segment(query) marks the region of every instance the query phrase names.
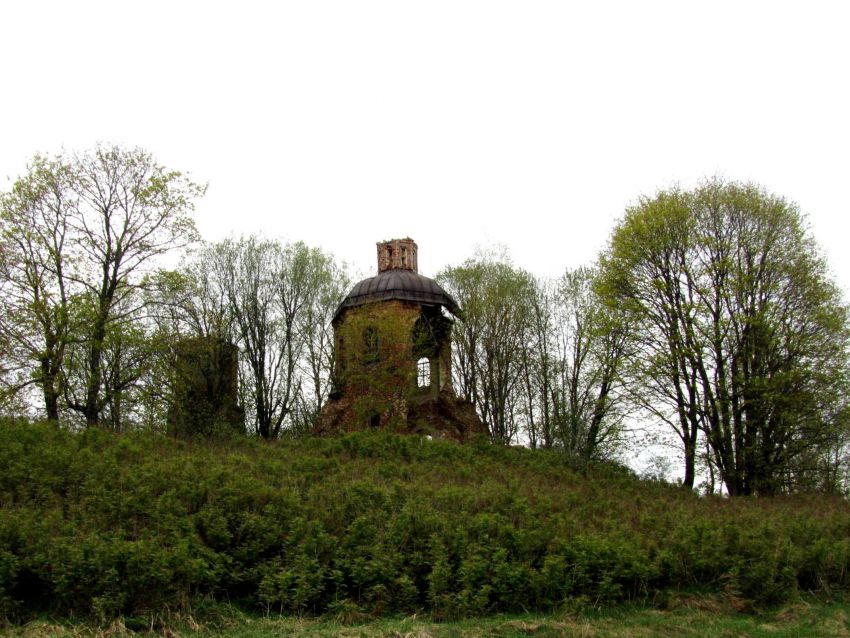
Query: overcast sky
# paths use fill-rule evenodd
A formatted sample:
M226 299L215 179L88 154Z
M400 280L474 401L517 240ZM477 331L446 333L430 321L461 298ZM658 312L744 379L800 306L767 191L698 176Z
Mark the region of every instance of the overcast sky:
M35 152L87 149L98 141L144 147L169 167L183 170L210 187L196 209L199 228L207 240L256 231L325 248L371 275L377 240L410 235L420 244L419 270L427 275L471 256L477 245L505 244L518 265L548 276L593 260L628 203L677 182L689 188L708 175L755 181L801 205L844 290L850 291L849 208L850 138L850 2L481 2L323 1L283 2L41 2L29 0L0 4L0 185L5 191Z

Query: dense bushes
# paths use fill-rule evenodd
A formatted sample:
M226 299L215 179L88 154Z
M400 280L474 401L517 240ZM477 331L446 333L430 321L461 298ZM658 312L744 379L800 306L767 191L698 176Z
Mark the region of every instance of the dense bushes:
M606 467L582 477L569 469L557 454L485 445L467 447L382 433L356 434L337 439L306 439L269 445L256 442L187 443L145 434L116 436L94 429L75 435L47 426L4 421L0 426L0 615L19 620L38 612L105 617L139 614L190 603L199 597L223 598L263 610L310 614L342 609L378 614L426 610L439 617L534 609L544 611L574 600L595 605L630 600L661 602L675 591L726 592L760 606L781 601L798 590L844 588L850 580L850 506L841 499L799 497L770 500L701 498L667 485L644 482Z

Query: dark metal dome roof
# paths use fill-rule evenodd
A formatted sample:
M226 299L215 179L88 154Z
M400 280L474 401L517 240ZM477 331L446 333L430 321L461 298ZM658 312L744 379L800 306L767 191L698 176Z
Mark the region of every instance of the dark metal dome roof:
M423 304L436 304L444 306L454 315L459 315L459 307L452 297L438 284L433 280L408 269L390 269L359 282L342 302L336 312L334 318L338 318L345 309L378 301L389 300L400 300Z

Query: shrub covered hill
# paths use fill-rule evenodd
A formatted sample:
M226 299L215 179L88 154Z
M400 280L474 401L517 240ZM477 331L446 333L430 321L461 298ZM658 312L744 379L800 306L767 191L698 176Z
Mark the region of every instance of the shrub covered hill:
M800 591L843 589L850 583L850 506L840 498L798 496L771 500L702 498L672 486L639 480L613 467L592 468L582 475L570 469L559 454L482 444L467 446L382 433L351 434L340 438L284 440L272 445L248 440L225 442L182 442L150 434L113 435L93 428L75 435L51 426L8 421L0 423L0 616L18 623L40 613L106 618L151 613L205 599L224 599L260 611L309 614L355 608L374 615L425 611L437 619L503 611L550 610L565 604L606 604L632 600L659 606L678 594L727 594L754 607L775 604Z

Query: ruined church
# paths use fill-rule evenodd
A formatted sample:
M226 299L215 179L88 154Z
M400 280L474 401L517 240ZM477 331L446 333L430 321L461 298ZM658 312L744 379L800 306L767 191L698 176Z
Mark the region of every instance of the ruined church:
M452 387L451 331L460 310L454 299L435 281L418 273L418 245L410 238L386 240L377 244L377 274L356 284L340 305L333 319L334 351L333 390L314 428L316 435L380 427L399 432L424 434L437 438L465 441L486 431L471 403L456 396Z

